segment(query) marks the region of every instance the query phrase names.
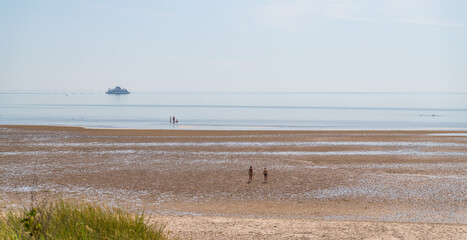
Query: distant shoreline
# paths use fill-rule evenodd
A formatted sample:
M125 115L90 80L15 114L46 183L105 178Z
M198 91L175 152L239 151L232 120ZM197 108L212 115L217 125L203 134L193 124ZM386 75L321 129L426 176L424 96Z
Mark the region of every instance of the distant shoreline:
M357 129L353 130L268 130L209 130L187 129L148 129L126 128L94 128L75 126L66 126L44 125L0 125L0 128L8 128L21 129L38 130L61 131L81 131L94 132L100 134L103 132L113 133L124 132L136 134L139 133L143 133L147 134L151 133L155 135L164 135L168 133L179 136L186 135L193 135L193 133L201 134L206 133L211 133L216 135L225 133L234 134L248 133L265 134L274 133L278 134L283 133L292 133L296 134L311 133L355 133L359 132L378 133L412 133L446 134L455 133L467 134L467 131L463 130L432 130L428 129L424 130L415 129L411 130L361 130Z

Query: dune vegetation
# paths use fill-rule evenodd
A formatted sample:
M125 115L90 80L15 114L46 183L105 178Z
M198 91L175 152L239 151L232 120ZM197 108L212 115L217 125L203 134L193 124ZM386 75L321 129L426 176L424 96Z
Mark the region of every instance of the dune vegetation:
M26 207L19 211L4 208L1 213L0 224L0 239L30 239L32 240L63 239L150 239L160 240L168 239L164 232L164 226L156 223L150 223L143 213L139 214L133 214L123 208L103 206L90 203L80 202L74 202L60 198L50 201L46 201Z

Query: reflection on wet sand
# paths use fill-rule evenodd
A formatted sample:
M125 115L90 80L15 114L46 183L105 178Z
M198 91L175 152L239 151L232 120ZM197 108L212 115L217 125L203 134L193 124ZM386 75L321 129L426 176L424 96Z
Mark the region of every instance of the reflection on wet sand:
M443 132L389 132L364 131L360 132L310 132L190 131L160 131L102 130L19 127L2 127L0 131L0 191L5 198L0 201L7 203L14 202L18 195L27 195L29 191L62 193L70 197L85 198L92 201L139 206L154 214L221 216L247 216L310 219L444 223L467 224L467 204L466 200L467 184L467 138L463 136L439 135ZM251 165L257 173L250 184L246 184L248 177L246 169ZM260 172L266 166L269 173L267 184L263 184ZM31 183L38 178L37 186L32 188Z

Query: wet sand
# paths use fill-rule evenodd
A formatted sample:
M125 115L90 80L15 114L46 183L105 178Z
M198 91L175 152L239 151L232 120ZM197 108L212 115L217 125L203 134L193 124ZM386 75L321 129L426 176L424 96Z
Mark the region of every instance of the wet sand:
M0 201L10 205L17 203L29 195L33 181L37 181L35 189L40 194L60 193L70 197L139 209L168 222L167 229L180 236L197 239L309 239L362 238L442 239L467 239L467 132L445 131L217 131L89 129L66 127L32 126L0 126L0 193L4 196ZM253 183L247 185L247 169L251 164L255 171ZM262 183L262 167L268 167L268 184Z

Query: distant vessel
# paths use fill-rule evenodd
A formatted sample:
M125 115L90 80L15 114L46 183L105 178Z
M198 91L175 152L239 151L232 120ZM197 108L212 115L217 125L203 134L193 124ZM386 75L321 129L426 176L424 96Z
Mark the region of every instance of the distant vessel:
M114 87L116 88L111 89L109 88L107 92L104 93L108 94L130 94L130 93L127 89L119 87L119 86Z

